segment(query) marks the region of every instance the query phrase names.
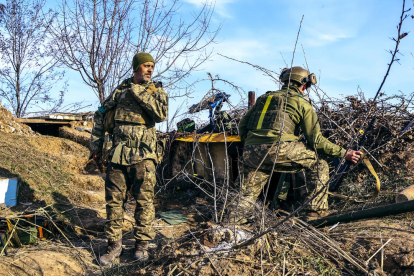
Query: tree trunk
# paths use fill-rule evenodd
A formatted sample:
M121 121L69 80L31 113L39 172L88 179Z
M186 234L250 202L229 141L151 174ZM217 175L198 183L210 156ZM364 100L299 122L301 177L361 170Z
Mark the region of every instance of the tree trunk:
M98 96L101 104L103 104L105 100L105 91L104 86L102 82L103 81L98 81L97 84Z
M21 115L22 109L22 108L20 96L21 96L20 89L20 74L19 65L17 68L16 91L16 115L15 113L16 118L20 118L22 114Z

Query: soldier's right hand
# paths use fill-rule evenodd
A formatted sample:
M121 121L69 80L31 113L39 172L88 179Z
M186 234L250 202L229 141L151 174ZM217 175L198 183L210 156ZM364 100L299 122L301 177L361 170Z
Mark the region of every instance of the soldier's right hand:
M349 149L346 153L345 159L348 161L355 163L357 163L359 160L362 154L362 152L361 151L357 151L355 150Z

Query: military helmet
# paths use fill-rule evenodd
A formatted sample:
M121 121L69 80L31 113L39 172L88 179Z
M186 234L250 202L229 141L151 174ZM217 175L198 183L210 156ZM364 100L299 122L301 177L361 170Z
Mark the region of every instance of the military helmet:
M307 70L299 66L294 66L296 67L288 68L284 68L281 73L280 76L280 81L286 84L289 80L297 83L300 85L302 85L306 84L306 88L308 88L312 85L316 84L317 82L316 75L312 73L312 74Z

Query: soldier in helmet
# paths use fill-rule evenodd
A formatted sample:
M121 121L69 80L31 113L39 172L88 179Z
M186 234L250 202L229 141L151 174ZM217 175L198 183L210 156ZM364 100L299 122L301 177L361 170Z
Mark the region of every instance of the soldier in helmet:
M105 231L108 241L108 252L100 257L100 264L109 266L122 252L122 234L124 210L123 205L127 198L127 191L130 190L136 201L134 237L136 241L134 257L140 261L148 260L148 243L156 236L152 225L155 215L153 203L154 193L154 188L156 181L155 171L157 156L156 150L157 141L155 124L166 120L168 109L168 97L161 84L151 81L155 63L151 55L147 53L138 53L133 58L132 64L133 70L133 77L126 79L116 88L95 113L90 148L92 157L96 160L100 158L104 141L105 131L113 132L113 146L108 155L112 157L106 173L105 188L107 219ZM108 121L114 123L113 129L107 129Z
M239 133L244 144L243 160L244 164L244 181L241 193L242 197L241 204L247 206L252 205L260 194L264 186L268 181L276 155L275 171L289 173L305 171L306 179L306 184L299 187L294 187L295 192L302 204L308 198L313 196L329 180L329 169L325 156L342 157L345 153L345 159L355 163L360 159L361 151L348 150L347 152L339 146L332 143L321 134L317 115L310 103L303 98L304 91L316 82L316 76L301 67L293 67L289 69L283 69L280 78L283 85L280 91L269 91L258 98L255 104L242 119L239 125ZM305 207L309 210L318 212L328 209L327 194L327 185L322 192ZM307 141L299 141L299 128L304 135ZM237 220L245 220L242 218L236 216ZM277 153L279 140L280 138L280 147ZM322 154L318 156L317 152Z

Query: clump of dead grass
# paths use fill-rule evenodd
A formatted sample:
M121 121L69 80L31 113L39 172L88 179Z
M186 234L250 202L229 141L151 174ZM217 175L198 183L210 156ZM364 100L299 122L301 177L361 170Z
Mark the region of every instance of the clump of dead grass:
M57 199L53 195L57 193L72 199L77 202L81 202L83 198L81 195L83 190L101 190L103 187L103 180L98 176L85 177L81 175L88 158L88 149L76 143L69 140L53 137L45 136L29 137L12 134L2 133L0 141L0 159L2 169L1 174L4 176L17 176L20 182L19 195L19 201L24 202L43 201L47 204L54 203Z

